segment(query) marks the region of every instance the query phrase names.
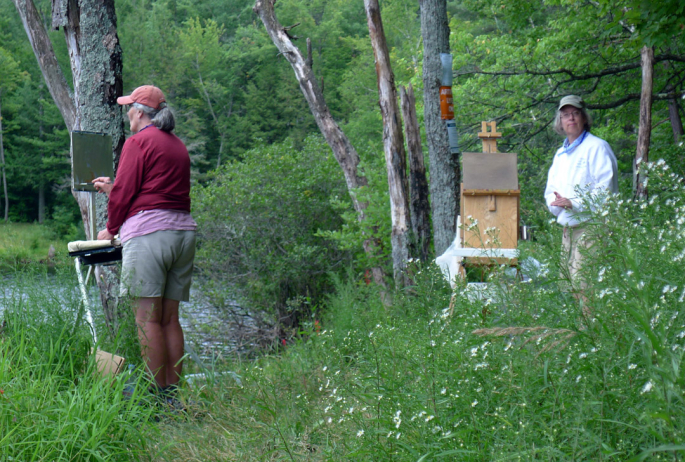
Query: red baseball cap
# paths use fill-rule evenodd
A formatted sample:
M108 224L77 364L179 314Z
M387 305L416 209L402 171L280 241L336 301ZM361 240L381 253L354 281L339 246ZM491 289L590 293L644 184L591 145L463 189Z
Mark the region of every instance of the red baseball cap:
M161 104L167 101L166 100L163 92L157 87L150 85L145 85L137 88L128 96L117 97L117 103L120 105L128 105L133 103L137 103L156 109L161 109Z

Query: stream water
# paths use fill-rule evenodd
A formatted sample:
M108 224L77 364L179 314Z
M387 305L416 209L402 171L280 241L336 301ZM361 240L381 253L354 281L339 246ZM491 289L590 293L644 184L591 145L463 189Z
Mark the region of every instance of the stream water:
M245 339L250 337L249 332L255 329L254 324L248 313L239 307L224 309L214 306L196 285L191 291L190 302L181 303L180 312L180 319L184 331L186 344L192 355L197 355L206 366L233 355L240 354L251 346ZM71 282L63 276L41 275L43 276L27 276L27 280L19 280L14 276L0 276L0 320L3 310L17 307L24 303L41 303L40 300L48 299L47 303L59 303L64 306L73 306L80 297L76 276ZM91 284L88 291L89 301L96 324L102 324L103 316L98 289Z

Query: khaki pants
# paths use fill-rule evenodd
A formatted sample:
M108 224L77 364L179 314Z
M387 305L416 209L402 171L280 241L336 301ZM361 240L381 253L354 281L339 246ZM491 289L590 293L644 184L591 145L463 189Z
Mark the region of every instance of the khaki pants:
M581 248L585 249L589 248L589 244L584 237L585 227L582 226L572 227L563 227L562 243L568 274L561 275L568 278L573 283L577 282L577 274L580 269L582 262ZM583 281L580 281L580 289L585 289L587 284ZM562 267L562 272L564 271Z

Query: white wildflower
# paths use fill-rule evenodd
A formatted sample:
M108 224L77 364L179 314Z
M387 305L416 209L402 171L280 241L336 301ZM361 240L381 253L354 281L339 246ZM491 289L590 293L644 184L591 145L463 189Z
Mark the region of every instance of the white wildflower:
M651 391L653 387L653 383L650 379L643 387L641 391L641 394L647 393Z
M360 437L364 435L364 430L362 429L357 432L357 437Z

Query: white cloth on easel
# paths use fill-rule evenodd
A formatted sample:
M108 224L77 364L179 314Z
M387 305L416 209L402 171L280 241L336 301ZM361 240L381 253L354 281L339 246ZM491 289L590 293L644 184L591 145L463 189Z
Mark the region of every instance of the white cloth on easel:
M435 260L445 277L453 288L456 287L455 278L459 276L459 270L463 257L455 255L455 250L462 248L461 237L461 221L459 215L457 219L456 235L452 243L444 253Z
M114 246L115 247L121 246L121 242L117 239L112 240L96 240L74 241L68 243L68 250L70 253L73 252L92 250L110 247Z

